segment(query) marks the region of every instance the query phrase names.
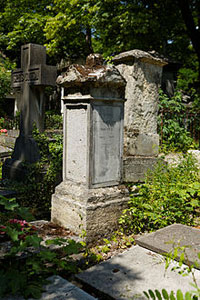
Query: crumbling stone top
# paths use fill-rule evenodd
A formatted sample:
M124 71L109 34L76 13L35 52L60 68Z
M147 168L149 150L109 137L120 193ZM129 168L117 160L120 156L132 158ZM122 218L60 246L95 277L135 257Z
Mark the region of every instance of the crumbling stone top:
M115 56L112 60L116 64L125 62L130 61L131 61L135 58L140 60L140 61L156 65L157 65L163 66L169 63L163 59L162 58L153 56L149 53L141 50L135 49L136 50L131 50L126 52L120 53L121 54Z
M110 85L125 86L126 82L120 74L118 70L113 66L103 65L103 57L99 54L90 54L86 60L86 64L84 65L72 64L74 65L69 66L65 73L61 74L57 79L57 84L65 87L78 86L84 83L88 83L92 82L93 86Z

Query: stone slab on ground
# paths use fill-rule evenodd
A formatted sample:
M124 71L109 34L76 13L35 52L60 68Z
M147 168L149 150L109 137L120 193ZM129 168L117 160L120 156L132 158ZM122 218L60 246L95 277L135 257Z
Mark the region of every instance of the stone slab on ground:
M12 150L12 149L8 147L0 145L0 152L1 154L9 152L13 151Z
M200 229L195 228L188 226L180 224L174 224L158 230L152 233L147 234L140 237L136 239L136 243L141 246L158 253L164 253L172 251L175 247L182 246L186 246L185 253L186 251L187 259L192 265L196 260L199 264L198 269L200 269L200 261L198 258L198 253L200 253Z
M154 290L156 289L161 290L164 288L169 292L180 289L184 292L195 289L189 285L192 280L191 276L184 277L168 269L165 273L165 262L162 255L153 252L137 245L132 247L131 249L104 262L92 267L80 274L76 276L77 279L110 297L109 299L121 300L142 299L146 299L142 292L150 289ZM195 275L198 283L200 280L200 271L195 269ZM174 262L171 267L178 263Z
M42 297L39 299L44 300L94 300L96 299L74 285L72 284L68 281L59 276L55 276L55 275L47 279L52 282L46 286L46 291L42 293ZM24 298L22 297L15 296L12 296L1 299L2 300L24 300ZM35 299L29 298L29 300L33 300Z

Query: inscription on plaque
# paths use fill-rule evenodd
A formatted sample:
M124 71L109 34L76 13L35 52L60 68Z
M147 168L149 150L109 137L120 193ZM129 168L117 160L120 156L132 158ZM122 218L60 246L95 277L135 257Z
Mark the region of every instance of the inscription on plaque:
M30 70L28 71L30 72L13 72L13 81L12 79L13 85L17 84L21 84L25 82L29 83L33 83L39 80L40 72L39 67L38 69Z
M120 138L121 136L121 125L122 107L120 106L98 105L94 105L93 118L93 151L94 155L93 166L93 180L92 184L99 184L108 182L119 182L121 178L121 172L120 174L121 167L121 163L122 151L121 146L122 142Z

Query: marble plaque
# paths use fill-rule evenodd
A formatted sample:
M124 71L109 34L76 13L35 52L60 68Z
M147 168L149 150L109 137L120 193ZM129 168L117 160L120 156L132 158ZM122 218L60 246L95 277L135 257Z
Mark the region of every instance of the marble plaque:
M108 105L98 105L94 104L93 107L93 150L92 177L91 184L96 185L103 186L114 185L120 181L121 177L121 170L122 148L122 138L121 140L122 132L121 122L122 120L122 106L118 105L114 106Z
M82 108L72 108L68 107L66 114L66 129L65 127L66 132L65 143L66 150L65 167L64 165L65 170L64 174L65 174L66 179L73 180L71 181L86 183L87 169L87 163L86 165L87 159L87 106L83 106Z

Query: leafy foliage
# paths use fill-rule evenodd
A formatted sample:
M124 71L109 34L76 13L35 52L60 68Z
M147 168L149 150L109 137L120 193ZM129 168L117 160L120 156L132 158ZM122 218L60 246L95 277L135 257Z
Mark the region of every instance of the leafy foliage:
M177 166L170 166L160 163L155 167L154 171L150 171L147 176L145 183L134 190L130 194L129 208L124 211L119 221L125 231L138 233L139 232L150 231L155 230L174 223L179 223L191 225L194 224L195 217L198 215L196 210L200 204L200 182L197 169L194 163L193 159L190 155L185 157Z
M5 102L4 104L4 98L10 91L11 74L11 70L14 68L14 64L12 64L0 51L0 116L1 116L5 114L4 109Z
M63 117L59 114L54 113L54 111L52 114L52 111L48 111L46 112L45 113L45 129L62 129L63 127Z
M62 135L55 135L50 141L45 133L40 133L36 128L34 132L34 137L38 145L40 152L41 156L41 160L35 164L25 166L28 172L28 176L26 177L25 182L15 182L11 181L7 184L13 189L17 191L17 201L23 206L30 206L33 214L39 218L48 218L50 213L51 199L52 194L54 193L55 187L61 180L62 162Z
M180 6L178 1L169 0L167 1L149 1L145 0L139 1L127 1L107 0L103 1L95 0L83 0L79 1L75 0L64 1L58 0L38 0L32 1L28 0L8 0L6 1L0 0L0 47L13 59L18 59L21 44L32 42L42 44L46 44L49 54L56 59L65 57L68 55L78 57L86 55L93 50L102 53L106 56L135 48L146 50L155 50L166 55L167 54L178 60L186 62L188 66L191 55L194 55L194 50L191 45L190 39L186 30L185 23L181 15ZM189 8L197 28L198 24L198 5L196 0L194 0ZM197 62L197 55L195 59Z
M144 294L145 295L147 299L151 299L156 300L156 299L160 300L164 299L162 300L197 300L198 298L190 292L186 292L185 295L184 295L180 289L178 291L177 289L176 296L172 290L170 293L170 294L165 290L167 289L162 289L161 293L159 290L151 291L153 290L148 290L148 292L145 291Z
M186 108L182 101L182 94L180 91L176 91L173 97L170 98L160 90L159 113L158 120L159 132L161 139L161 150L165 152L170 151L181 151L185 152L189 149L195 148L196 146L194 141L187 129L191 120L186 116Z
M11 59L17 59L19 63L20 51L21 45L32 42L43 44L45 39L44 40L43 29L47 15L46 6L52 2L49 0L33 1L27 0L9 0L7 1L0 1L1 12L0 17L0 46L2 50L8 54Z
M43 290L43 285L48 282L44 279L51 274L54 274L60 270L64 270L67 272L72 272L76 271L76 265L70 257L73 254L79 253L82 248L82 245L72 240L61 239L49 240L46 243L46 247L41 245L42 240L33 229L31 225L23 228L19 224L26 221L20 221L20 219L29 218L27 219L33 218L30 214L27 209L19 207L19 206L14 199L7 199L1 196L0 199L0 205L2 209L0 213L0 233L6 235L10 245L10 249L0 260L0 275L1 279L0 284L0 298L8 294L22 294L27 299L31 297L39 299ZM62 246L61 252L57 252L50 250L47 246L51 244ZM10 218L14 216L19 222L10 223Z
M185 276L191 274L193 283L191 283L191 286L195 289L192 291L186 291L185 296L181 290L177 290L176 294L172 291L171 290L170 294L164 289L162 289L161 293L159 290L151 291L153 290L144 291L144 295L145 295L147 299L152 299L156 300L156 299L160 300L164 299L175 300L196 300L199 298L200 294L200 289L197 283L196 277L195 276L194 267L200 268L199 267L199 262L195 261L195 266L190 263L187 255L186 250L189 246L179 246L175 245L174 249L168 253L165 254L165 260L166 262L165 267L166 271L170 266L173 261L174 263L174 259L180 261L174 265L171 269L171 271L178 271L178 274ZM197 258L199 261L200 257L200 253L198 253L198 256Z

